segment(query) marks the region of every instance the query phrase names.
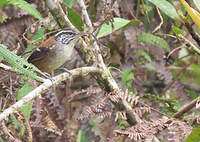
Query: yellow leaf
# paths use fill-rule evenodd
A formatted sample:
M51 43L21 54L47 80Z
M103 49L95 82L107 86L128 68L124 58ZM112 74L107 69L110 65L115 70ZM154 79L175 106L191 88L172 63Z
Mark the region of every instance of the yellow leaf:
M191 17L195 24L199 27L200 27L200 13L194 9L190 7L188 3L184 0L181 0L182 3Z

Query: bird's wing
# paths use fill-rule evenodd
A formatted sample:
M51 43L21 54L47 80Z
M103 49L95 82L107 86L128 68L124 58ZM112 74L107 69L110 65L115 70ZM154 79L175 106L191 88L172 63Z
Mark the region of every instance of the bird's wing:
M55 46L56 42L54 37L52 37L48 39L41 43L31 55L29 56L28 61L28 62L32 63L36 61L40 60L47 56L48 56L48 55L50 51L50 49L51 51L54 44Z

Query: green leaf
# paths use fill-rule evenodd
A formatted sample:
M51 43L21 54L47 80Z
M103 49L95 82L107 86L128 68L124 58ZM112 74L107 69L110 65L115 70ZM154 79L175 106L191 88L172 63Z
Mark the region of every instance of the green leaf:
M187 49L183 48L182 47L178 53L178 57L181 58L185 57L189 54ZM185 60L187 59L186 57Z
M179 17L176 11L176 10L172 4L165 0L147 0L149 1L159 8L160 10L168 16L171 17L171 18L176 20L180 18Z
M173 25L172 27L172 31L177 35L185 33L183 32L185 31Z
M77 12L72 9L68 7L67 9L68 15L68 17L71 23L80 31L84 31L84 24L80 16Z
M0 44L0 56L4 58L6 61L7 62L12 65L13 69L17 69L17 72L20 73L21 73L29 77L38 81L43 82L43 80L39 77L35 74L37 73L43 76L43 77L47 77L47 75L46 75L35 66L31 64L29 64L26 60L19 56L18 56L9 50L8 50L6 46L2 44Z
M30 4L23 0L5 0L8 1L9 4L13 4L13 5L17 6L26 11L30 14L34 16L36 18L40 20L41 19L42 19L41 15L40 15L39 11L32 6Z
M195 127L197 128L194 128L190 135L187 137L186 142L200 142L200 127Z
M140 50L138 51L137 51L136 55L137 59L139 56L144 56L144 57L147 61L151 62L151 58L144 50Z
M21 137L24 136L26 129L27 128L23 125L22 127L21 125L20 135Z
M3 59L3 56L0 55L0 63Z
M85 132L84 131L80 129L78 133L78 136L76 142L89 142L89 141L85 135Z
M35 45L28 45L27 48L26 48L24 53L25 53L23 57L25 58L30 56L33 52L35 48Z
M200 0L193 0L194 3L200 12Z
M131 87L131 83L134 78L134 74L133 74L131 69L129 69L125 70L122 74L122 84L127 86L130 87Z
M2 6L8 4L8 0L1 0L0 2L0 6Z
M0 142L4 142L2 137L0 135Z
M16 115L11 114L10 117L11 120L14 128L17 129L19 128L19 124L15 116Z
M132 21L120 18L114 18L114 22L107 24L103 24L100 29L99 34L98 32L97 39L98 39L102 37L106 36L119 29L125 26L130 23L131 24L136 23L134 24L138 24L138 21L134 21L134 20ZM112 28L112 23L114 28L113 30Z
M30 51L35 51L32 49L35 49L35 45L28 45L26 49L25 48L25 53L27 53L23 56L26 57L27 57L31 54L33 53Z
M151 34L145 33L141 34L140 34L138 38L139 42L143 42L141 41L145 42L160 46L164 48L169 52L170 50L168 43L163 39L159 37L155 36Z
M68 5L66 6L72 8L75 2L75 0L63 0L64 4Z
M41 27L34 35L32 39L33 40L41 43L44 39L44 37L43 37L45 33L45 28L43 27Z
M28 83L27 81L21 89L19 89L17 97L17 101L19 101L21 99L34 89L34 87L30 85L29 81ZM22 111L29 121L31 113L32 109L32 104L34 103L31 102L26 103L23 107L22 105L21 109Z

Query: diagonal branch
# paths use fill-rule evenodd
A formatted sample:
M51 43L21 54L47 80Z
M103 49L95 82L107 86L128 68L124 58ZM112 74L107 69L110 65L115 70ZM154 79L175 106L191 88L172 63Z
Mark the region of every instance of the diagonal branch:
M52 78L52 80L46 79L43 84L42 84L38 87L29 93L24 97L20 100L8 108L6 109L1 113L0 114L0 121L1 121L7 117L15 111L21 107L28 102L29 102L35 98L35 97L39 96L43 93L49 88L55 85L56 84L58 84L63 81L69 78L80 75L86 75L90 73L95 73L99 74L103 72L98 68L94 67L83 67L81 68L74 69L70 71L70 75L69 73L63 73L59 75Z

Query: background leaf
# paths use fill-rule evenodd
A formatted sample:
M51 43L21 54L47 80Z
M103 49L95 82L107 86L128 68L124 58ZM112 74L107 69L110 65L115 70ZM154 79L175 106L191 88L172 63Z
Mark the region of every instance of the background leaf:
M20 100L21 99L35 88L33 86L32 87L27 81L21 89L19 89L17 97L17 100ZM31 113L32 109L32 104L34 103L31 102L26 103L23 107L22 105L21 109L22 111L29 121Z
M125 26L130 23L130 20L128 20L120 18L114 18L114 21L111 25L111 23L107 24L103 24L102 27L101 27L99 32L97 36L97 39L108 35L117 30ZM112 29L112 25L113 23L114 29Z
M43 27L41 27L34 35L32 39L33 40L41 43L44 39L44 37L43 37L45 33L45 28Z
M144 56L144 57L147 61L151 62L151 57L143 50L139 50L139 52L138 50L136 54L137 58L140 56Z
M159 37L155 36L151 34L145 33L141 34L140 34L138 38L139 42L143 41L149 43L160 46L164 48L168 51L170 51L170 49L168 43L163 39Z
M181 2L184 6L190 16L194 22L199 28L200 26L200 13L196 11L196 10L189 6L189 5L185 0L181 0Z
M36 18L40 20L41 19L42 19L41 15L40 14L37 9L36 9L28 3L26 1L22 0L7 0L9 4L13 4L13 5L17 6L26 11L30 14L34 16Z
M67 9L68 15L68 17L71 23L80 31L84 31L84 24L80 16L77 12L72 9L68 7Z
M134 76L131 69L129 69L125 70L122 74L122 84L125 85L130 86L132 81L134 78Z
M200 127L196 127L198 128L194 128L193 130L186 140L186 142L200 142Z
M85 135L85 133L81 128L78 132L78 136L76 142L89 142L89 141Z
M159 8L161 11L173 19L179 19L179 17L176 11L176 10L172 4L165 0L149 0L149 1Z
M8 0L1 0L0 2L0 6L2 6L8 4Z
M193 0L194 3L200 12L200 0Z
M69 7L72 8L75 2L75 0L63 0L64 4L65 4Z

